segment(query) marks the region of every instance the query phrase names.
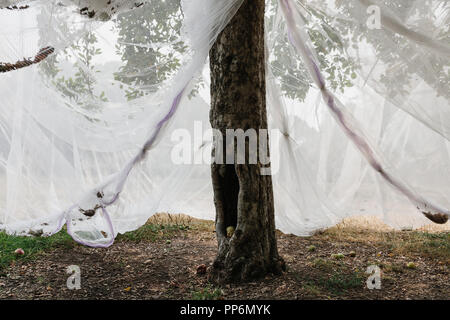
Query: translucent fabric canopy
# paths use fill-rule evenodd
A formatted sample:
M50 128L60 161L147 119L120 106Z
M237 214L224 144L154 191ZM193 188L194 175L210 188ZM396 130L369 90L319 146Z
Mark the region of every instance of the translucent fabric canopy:
M156 212L185 213L198 218L215 219L210 173L211 137L209 119L209 83L208 52L217 37L242 4L243 0L149 0L145 1L93 0L0 1L0 230L18 234L53 234L65 225L73 239L88 246L103 247L111 245L117 234L136 229ZM269 118L276 225L283 232L304 235L338 223L344 218L356 215L375 215L394 228L419 227L434 221L443 223L450 215L450 3L446 0L266 0L267 109Z

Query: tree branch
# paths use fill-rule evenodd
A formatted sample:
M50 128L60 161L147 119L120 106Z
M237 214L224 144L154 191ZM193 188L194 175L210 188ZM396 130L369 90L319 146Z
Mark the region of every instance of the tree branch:
M31 65L36 64L40 62L45 59L54 52L54 48L49 46L44 48L43 48L36 54L34 58L24 58L24 60L17 61L16 63L6 63L0 62L0 73L4 73L27 67Z

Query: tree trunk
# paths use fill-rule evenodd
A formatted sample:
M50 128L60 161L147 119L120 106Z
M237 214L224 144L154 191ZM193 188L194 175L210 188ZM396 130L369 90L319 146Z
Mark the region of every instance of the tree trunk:
M216 162L211 165L216 213L216 232L218 243L218 253L210 274L210 279L217 282L246 281L264 276L268 273L279 274L285 267L284 262L278 254L275 232L272 180L270 175L262 175L260 171L262 164L259 158L256 164L249 164L249 142L246 138L246 164L238 164L236 157L238 152L234 152L234 162L222 164ZM262 129L267 129L267 122L265 80L264 15L264 0L245 0L242 6L227 27L222 31L210 52L211 84L211 102L210 121L213 128L220 130L226 142L226 129L255 129L257 133ZM213 152L213 158L221 153L225 154L231 151L224 144L223 149L216 143ZM232 149L236 150L236 143Z

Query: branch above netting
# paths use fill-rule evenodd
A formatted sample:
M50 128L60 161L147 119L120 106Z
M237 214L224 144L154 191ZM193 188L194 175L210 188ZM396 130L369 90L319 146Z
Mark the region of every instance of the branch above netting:
M65 6L69 7L75 5L80 9L76 9L80 14L89 18L104 21L106 21L110 19L112 15L129 10L135 9L145 5L147 1L114 0L61 0L58 4L58 6ZM22 10L30 8L30 4L19 4L25 2L21 0L16 1L14 0L0 0L0 9L15 10ZM28 3L34 0L29 0Z
M0 8L0 9L15 10L22 10L30 8L30 6L28 5L20 6L12 5L14 6L9 6Z
M36 54L34 58L24 58L24 60L17 61L16 63L6 63L0 62L0 73L4 73L27 67L31 65L36 64L40 62L45 59L54 52L54 48L49 46L44 48L43 48Z
M133 9L138 8L144 5L146 1L139 1L139 2L124 0L110 0L98 1L84 0L77 4L79 8L79 13L88 17L89 18L93 18L104 21L110 19L112 15L124 11L128 9Z
M34 0L25 1L21 0L0 0L0 9L15 10L22 10L30 8L31 7L27 4L21 4L25 2L27 2L28 3L34 1Z

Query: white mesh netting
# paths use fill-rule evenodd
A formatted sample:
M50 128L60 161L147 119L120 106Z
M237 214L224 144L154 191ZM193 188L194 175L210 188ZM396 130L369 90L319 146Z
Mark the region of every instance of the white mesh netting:
M57 232L66 222L68 231L76 241L92 246L110 246L117 234L138 228L155 212L185 213L198 218L214 219L214 208L208 160L211 153L209 114L209 87L208 52L216 37L241 5L242 0L200 0L94 1L60 0L0 1L0 229L19 234ZM423 214L442 220L449 216L450 195L450 3L446 0L354 0L266 0L267 90L276 219L276 226L282 231L302 235L336 224L345 217L364 214L377 216L393 227L419 227L431 222ZM192 137L188 157L178 161L180 140L184 137ZM377 13L381 19L377 28Z

